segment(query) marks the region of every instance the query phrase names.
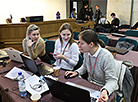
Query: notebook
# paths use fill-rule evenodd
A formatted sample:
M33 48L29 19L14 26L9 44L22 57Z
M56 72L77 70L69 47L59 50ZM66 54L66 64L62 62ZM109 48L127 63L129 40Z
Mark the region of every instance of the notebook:
M122 49L114 47L108 47L105 49L107 49L111 52L116 52L116 53L124 55L125 54L129 52L129 50Z
M64 101L71 102L98 102L98 99L93 97L90 97L90 92L81 88L76 87L68 84L63 83L59 81L51 79L52 78L44 77L44 79L46 82L52 95L55 97L60 99ZM94 91L96 91L95 89Z
M10 59L17 62L23 63L21 56L20 56L23 52L18 51L10 49L5 49L5 51L9 56Z
M126 35L117 33L112 33L112 36L121 37L126 37Z
M28 70L35 74L39 76L42 75L48 75L53 73L53 68L50 67L42 63L38 64L34 63L36 62L30 58L23 55L21 55L21 57L25 66L27 69Z

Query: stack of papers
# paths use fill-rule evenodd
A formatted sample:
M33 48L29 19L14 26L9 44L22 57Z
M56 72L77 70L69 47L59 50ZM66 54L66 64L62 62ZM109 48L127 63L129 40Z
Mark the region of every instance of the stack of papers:
M34 94L37 93L41 94L49 90L49 89L46 82L43 80L44 81L40 82L40 77L39 77L35 75L33 75L33 76L25 80L26 84L26 89L30 94Z
M18 72L22 72L22 73L24 76L25 77L26 89L30 94L34 94L37 93L42 94L44 92L48 91L49 89L46 82L43 80L40 81L40 77L39 77L35 75L32 75L34 74L29 71L25 71L19 68L15 67L11 70L10 69L10 73L9 71L5 76L6 77L14 80L15 79L17 78L18 74Z
M25 79L26 79L32 76L34 74L28 71L25 71L19 68L15 67L13 69L8 72L5 76L6 77L14 80L15 79L17 78L18 74L18 72L22 72L23 76L24 74Z

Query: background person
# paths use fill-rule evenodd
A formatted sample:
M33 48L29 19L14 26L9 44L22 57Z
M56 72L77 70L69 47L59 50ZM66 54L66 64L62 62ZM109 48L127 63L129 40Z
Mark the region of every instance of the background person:
M50 59L45 51L45 43L43 39L42 39L40 35L40 31L39 27L33 24L31 24L27 29L26 33L26 37L27 38L23 39L22 44L24 52L24 54L28 55L33 59L37 59L50 64Z
M92 22L93 18L93 10L91 6L89 9L89 20L91 20Z
M85 30L79 34L79 48L82 53L85 53L83 54L84 56L83 65L78 69L73 72L74 71L67 71L65 72L65 76L66 76L71 73L73 74L69 77L72 77L78 75L82 75L88 72L88 81L93 82L99 85L103 86L100 91L101 91L100 97L99 98L99 102L107 102L108 98L109 95L113 92L118 89L118 87L117 83L118 79L116 75L115 64L113 56L107 49L101 47L102 44L102 47L104 43L100 40L98 40L98 36L97 35L94 31L90 30ZM100 42L99 43L99 44L96 43Z
M75 12L76 10L77 9L73 8L71 14L71 18L76 18L77 13Z
M55 44L55 48L54 53L58 54L53 57L56 59L56 65L61 67L62 69L67 70L73 70L74 66L77 65L77 64L79 60L79 48L76 42L74 41L73 36L73 31L71 25L68 23L64 23L64 25L63 23L59 29L59 37L56 41Z
M100 19L101 13L101 9L100 11L99 5L94 6L96 7L95 16L94 15L95 23L95 28L97 26Z
M88 8L88 4L85 4L84 7L81 8L79 13L78 18L80 20L86 20L86 8Z
M107 21L108 22L111 26L110 30L109 28L109 33L113 32L118 33L118 31L120 20L117 18L115 13L111 13L111 15L112 19L111 24L109 23L111 22Z

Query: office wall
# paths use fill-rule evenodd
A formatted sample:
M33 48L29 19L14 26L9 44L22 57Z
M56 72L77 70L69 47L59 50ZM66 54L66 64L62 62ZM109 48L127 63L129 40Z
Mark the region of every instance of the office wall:
M138 18L138 5L137 7L138 3L138 0L133 0L134 4L133 2L133 7L132 4L132 0L108 0L107 5L107 20L111 21L111 16L109 15L113 12L115 12L117 16L120 20L120 25L123 24L131 24L131 26L135 24L136 21L137 23L138 19L137 16ZM131 18L131 6L133 10L132 13L132 21Z
M20 22L20 18L22 17L31 16L38 16L43 15L44 17L44 21L51 20L55 20L56 18L56 12L59 11L60 11L61 15L61 19L65 19L66 17L66 0L0 0L0 24L2 24L6 23L5 19L10 17L10 14L12 14L13 18L13 23L18 23Z
M107 0L89 0L89 6L92 7L93 7L94 15L96 10L95 6L97 3L100 7L100 11L101 10L103 16L106 16L107 2Z
M138 23L138 0L134 0L133 10L132 19L132 25L134 25L137 21Z

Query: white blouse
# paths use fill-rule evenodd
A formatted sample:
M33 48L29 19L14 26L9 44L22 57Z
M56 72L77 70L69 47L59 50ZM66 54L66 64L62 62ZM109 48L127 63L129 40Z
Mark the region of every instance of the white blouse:
M79 48L77 44L78 43L72 43L71 47L70 45L69 47L70 44L68 44L65 50L64 55L65 57L66 55L67 59L66 61L62 59L60 65L59 63L60 59L56 60L56 64L58 65L63 69L69 70L73 70L73 67L78 63L79 59L79 55L80 51L79 53ZM62 54L65 47L68 42L63 41L63 46L61 49L61 44L60 39L57 39L55 43L55 48L54 53L61 53Z

